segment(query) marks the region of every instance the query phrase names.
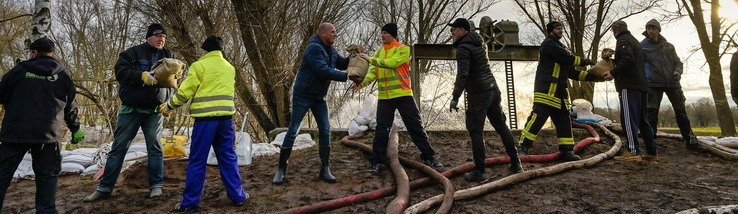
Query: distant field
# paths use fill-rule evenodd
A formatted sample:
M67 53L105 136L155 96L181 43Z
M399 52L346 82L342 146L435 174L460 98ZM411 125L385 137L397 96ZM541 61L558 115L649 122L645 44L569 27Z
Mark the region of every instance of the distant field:
M722 136L721 131L719 127L692 127L694 133L699 136ZM679 134L679 128L677 127L661 127L657 130L662 131L668 133Z

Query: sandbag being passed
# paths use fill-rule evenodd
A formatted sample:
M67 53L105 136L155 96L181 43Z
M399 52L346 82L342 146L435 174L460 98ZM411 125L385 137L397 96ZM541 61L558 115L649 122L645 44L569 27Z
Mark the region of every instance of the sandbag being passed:
M349 58L349 64L347 70L348 75L351 80L355 80L359 78L363 79L366 75L369 67L368 61L364 59L359 56L360 53L364 53L364 47L358 44L352 44L345 49L350 53ZM358 85L361 82L357 82Z
M176 59L170 58L165 58L156 62L152 67L152 72L155 78L158 82L158 85L171 88L178 88L177 80L182 78L183 73L187 66L185 62Z

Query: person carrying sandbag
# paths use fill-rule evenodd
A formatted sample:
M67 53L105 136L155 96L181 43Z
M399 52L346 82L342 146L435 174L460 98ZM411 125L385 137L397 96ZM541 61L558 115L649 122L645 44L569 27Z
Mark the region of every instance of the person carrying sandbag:
M191 100L189 107L190 114L195 120L192 136L192 143L190 149L189 161L186 172L186 178L182 201L175 206L175 211L193 211L198 209L205 179L208 155L211 145L217 157L220 170L220 174L228 196L233 204L237 206L243 205L249 196L244 190L237 163L237 156L234 149L234 133L232 117L235 113L234 97L235 93L235 69L223 56L222 50L223 42L221 38L216 36L210 36L203 43L201 48L208 52L191 66L188 77L182 83L178 91L168 102L161 104L160 108L162 115L168 116L172 110L185 104Z

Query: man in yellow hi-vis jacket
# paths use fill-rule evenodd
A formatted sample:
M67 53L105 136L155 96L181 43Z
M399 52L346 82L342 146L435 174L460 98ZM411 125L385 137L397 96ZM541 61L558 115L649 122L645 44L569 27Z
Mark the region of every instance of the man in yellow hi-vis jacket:
M168 116L170 111L191 101L189 108L191 116L195 118L184 190L182 202L176 205L175 211L192 211L198 208L206 171L206 162L211 144L218 160L220 172L227 195L235 205L242 205L248 197L243 189L237 163L237 156L234 150L234 133L232 117L235 112L234 98L235 76L235 69L223 56L222 51L223 42L220 37L209 36L200 47L208 53L192 64L187 77L181 84L177 93L167 102L161 105L161 112L164 116Z
M409 63L410 57L410 48L396 40L398 26L394 23L388 23L382 27L381 35L383 43L382 49L376 50L372 58L362 52L361 57L369 61L370 65L369 72L361 84L353 86L354 90L358 90L370 84L376 80L378 85L377 123L373 145L373 150L369 172L378 174L387 162L387 157L386 153L390 130L394 119L394 111L398 110L414 143L421 150L421 160L427 165L434 167L443 166L434 158L435 152L428 141L428 136L422 125L420 114L414 100L411 87Z

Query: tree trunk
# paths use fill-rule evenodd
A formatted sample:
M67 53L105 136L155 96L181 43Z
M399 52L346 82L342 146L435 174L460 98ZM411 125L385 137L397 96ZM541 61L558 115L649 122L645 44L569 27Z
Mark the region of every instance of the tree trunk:
M51 7L51 0L35 0L35 4L34 8L32 28L32 32L29 44L34 41L40 38L47 37L50 29L51 19L50 9Z
M710 71L709 82L715 105L717 115L733 115L727 101L720 62L719 46L721 42L721 24L718 11L720 2L717 0L713 0L711 3L710 25L711 35L708 35L707 26L704 17L702 6L702 1L698 0L690 0L691 6L684 0L680 0L689 14L689 16L697 31L703 53L707 61ZM736 136L734 117L718 117L719 125L721 129L722 136Z

